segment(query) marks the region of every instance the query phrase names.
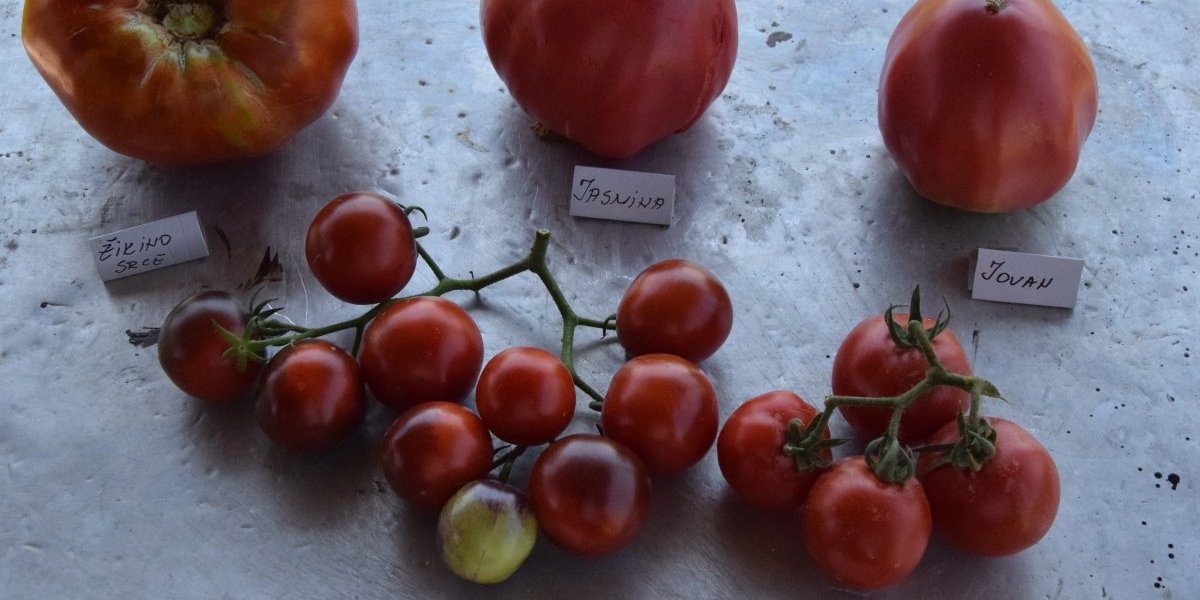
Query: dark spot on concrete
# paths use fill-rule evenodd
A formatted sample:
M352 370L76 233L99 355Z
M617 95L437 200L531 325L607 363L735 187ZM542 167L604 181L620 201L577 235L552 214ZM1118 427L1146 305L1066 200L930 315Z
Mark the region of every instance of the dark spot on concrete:
M1181 481L1180 475L1172 473L1167 476L1167 481L1171 484L1171 488L1173 491L1177 489L1177 487Z
M770 34L767 39L766 44L770 47L774 47L781 42L790 41L793 37L791 33L781 31L777 31Z

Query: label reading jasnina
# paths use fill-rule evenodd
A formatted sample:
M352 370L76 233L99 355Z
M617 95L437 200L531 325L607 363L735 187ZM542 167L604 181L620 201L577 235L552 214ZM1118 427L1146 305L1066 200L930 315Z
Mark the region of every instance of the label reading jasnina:
M971 286L973 299L1066 308L1071 308L1075 305L1084 264L1080 259L1022 253L980 248L976 257Z
M90 242L95 265L103 280L108 281L143 273L209 256L207 245L196 211L187 213L133 227L110 234L91 238Z
M670 225L675 195L675 176L668 175L580 166L575 167L571 197L570 214L574 216L664 225Z

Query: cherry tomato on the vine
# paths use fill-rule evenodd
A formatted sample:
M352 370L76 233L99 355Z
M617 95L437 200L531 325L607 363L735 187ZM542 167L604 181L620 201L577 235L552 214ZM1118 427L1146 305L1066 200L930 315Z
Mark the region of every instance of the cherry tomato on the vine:
M628 447L644 461L651 472L658 474L677 474L698 462L712 446L717 434L718 412L715 391L707 376L693 363L677 356L666 354L648 354L632 358L616 372L605 395L601 416L601 427L606 435Z
M840 460L818 478L810 491L802 512L804 541L809 553L821 570L842 584L861 589L874 589L898 583L914 570L924 554L932 529L930 507L920 483L914 478L902 483L884 483L870 470L861 455Z
M466 484L447 501L440 512L437 525L438 546L444 562L457 575L472 582L488 584L504 581L516 571L530 554L536 542L538 529L532 506L526 495L514 486L491 479L481 479Z
M238 335L244 333L246 313L228 293L220 291L205 291L187 298L174 307L164 320L158 336L158 357L163 370L177 387L191 396L212 403L226 403L246 396L256 381L262 364L252 360L246 362L244 369L239 369L235 357L222 357L231 345L220 333L218 326Z
M575 404L574 382L567 368L557 356L539 348L529 347L514 347L501 351L487 363L480 375L476 389L476 406L481 418L490 431L503 441L521 446L539 445L550 441L565 429L574 414Z
M671 259L649 266L637 276L623 295L617 310L617 332L620 343L632 355L655 353L673 354L698 363L710 356L724 343L732 328L733 312L730 296L718 279L703 267L687 260Z
M256 404L257 422L269 438L288 450L304 452L322 450L337 444L351 433L363 419L366 408L366 399L357 364L351 355L341 348L323 340L307 339L285 347L270 360L265 369Z
M478 417L468 409L458 404L440 401L420 404L402 413L386 432L381 445L381 462L383 471L392 488L400 497L421 509L439 511L447 500L468 482L484 478L492 468L493 450L489 433Z
M1060 486L1057 468L1049 453L1029 432L1008 420L992 417L986 419L996 431L996 455L977 472L958 468L952 464L937 465L938 455L925 453L918 463L918 475L928 496L935 526L938 532L955 546L969 553L985 556L1002 556L1016 553L1033 545L1046 534L1055 519L1060 498ZM949 444L959 440L957 423L949 423L929 438L929 445Z
M314 276L332 295L346 302L358 304L375 304L391 298L407 284L414 273L418 256L412 226L403 208L385 197L371 192L353 192L336 197L322 208L312 221L306 237L305 253L308 265Z
M381 403L400 412L423 401L460 401L469 394L480 371L483 357L483 340L477 325L467 312L449 300L437 297L415 297L390 304L369 323L364 332L359 357L363 378L370 390Z
M819 415L819 411L792 391L776 390L759 395L746 401L734 410L721 429L717 441L718 464L725 479L736 494L750 505L763 510L795 510L803 504L813 483L823 471L815 468L800 470L793 458L784 453L788 427L792 419L800 419L807 425ZM831 452L826 447L821 454L827 461L831 458ZM824 432L828 438L828 427Z
M929 366L921 351L913 347L900 347L892 340L883 315L875 315L862 321L848 333L835 355L832 373L832 391L835 395L875 397L888 397L904 393L925 377ZM910 405L901 418L899 438L902 443L909 444L923 441L944 424L955 420L957 415L969 406L969 394L964 390L940 385L924 393ZM843 405L838 410L860 435L868 439L884 434L892 412L890 408L882 407ZM932 341L936 356L947 370L964 375L972 374L971 367L961 343L953 331L947 328L941 331ZM909 322L908 315L896 313L893 320L903 326ZM935 320L926 317L923 321L927 329L934 326Z

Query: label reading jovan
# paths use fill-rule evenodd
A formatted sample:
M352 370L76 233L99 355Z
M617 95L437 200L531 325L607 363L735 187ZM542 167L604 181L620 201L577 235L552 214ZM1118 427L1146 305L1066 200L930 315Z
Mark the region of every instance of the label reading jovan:
M672 217L675 192L675 176L668 175L580 166L576 166L571 193L570 214L574 216L664 225L669 225Z
M976 258L971 287L973 299L1069 308L1075 305L1084 263L1079 259L986 249L980 248Z
M95 264L103 280L108 281L143 273L208 256L209 252L196 211L187 213L133 227L113 233L91 238L90 243Z

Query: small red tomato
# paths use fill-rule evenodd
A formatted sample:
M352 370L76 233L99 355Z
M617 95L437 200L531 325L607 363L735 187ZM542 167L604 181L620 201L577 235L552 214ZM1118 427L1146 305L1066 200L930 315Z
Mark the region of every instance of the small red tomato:
M539 445L550 441L562 432L570 422L575 410L575 388L570 372L558 357L540 348L528 347L513 347L500 352L488 362L480 375L476 389L476 405L481 418L490 431L503 441L520 446Z
M845 337L834 358L831 387L834 395L873 397L888 397L904 393L925 377L929 365L919 348L898 347L891 337L883 315L876 315L861 322ZM963 390L940 385L924 393L908 407L901 419L899 438L902 443L911 444L923 441L944 424L952 421L969 406L969 394ZM890 408L843 405L838 408L845 419L865 438L873 438L884 434L892 412ZM946 370L968 376L972 371L961 343L952 330L946 328L932 340L935 354ZM896 313L893 320L903 326L908 323L908 315ZM927 329L933 327L935 321L926 317L923 321Z
M677 356L665 354L650 354L632 358L616 372L606 393L601 414L601 427L606 435L628 447L644 461L651 472L658 474L677 474L698 462L711 447L717 434L718 412L715 391L707 376L693 363Z
M218 326L238 335L243 333L247 315L229 294L219 291L205 291L183 300L168 313L159 332L158 355L161 367L176 386L189 395L214 404L227 403L246 396L257 379L261 364L252 360L247 362L244 369L239 369L235 358L222 357L231 346L220 333Z
M256 403L257 422L269 438L286 449L299 452L319 451L333 446L349 435L363 419L366 408L365 394L357 365L352 356L341 348L323 340L308 339L286 347L274 356L267 365Z
M355 192L339 196L324 206L313 220L307 233L305 250L308 266L318 281L334 296L346 302L358 304L375 304L391 298L407 284L415 271L417 256L412 226L403 208L381 195L367 192Z
M820 412L793 392L776 390L751 398L736 408L722 427L717 440L718 463L723 476L737 495L750 505L763 510L794 510L801 506L807 497L810 488L823 470L815 469L800 470L793 458L784 453L783 447L787 441L788 426L792 419L801 419L807 426ZM821 454L827 461L831 456L830 449L824 449ZM824 434L828 438L828 427Z
M896 584L909 575L920 562L930 538L932 526L929 504L919 482L915 478L899 484L882 482L868 467L862 456L853 456L839 461L816 480L802 511L804 541L809 553L821 570L842 584L859 589L874 589Z
M368 325L363 335L359 358L363 377L369 389L381 403L401 412L418 403L439 400L459 402L469 394L482 367L483 347L482 335L474 321L462 308L450 301L437 297L417 297L396 302L386 307Z
M612 553L628 544L642 528L649 510L651 487L650 477L642 461L629 449L609 438L593 434L575 434L555 441L539 455L531 471L529 482L530 496L538 523L549 539L567 551L584 556L598 556Z
M986 419L996 431L996 455L977 472L961 469L949 464L935 466L938 457L931 453L924 454L918 464L918 475L928 495L935 526L940 534L961 550L981 556L1002 556L1017 553L1033 545L1047 533L1055 518L1060 498L1059 476L1054 462L1047 450L1026 430L1007 420L993 417ZM958 441L957 423L949 423L931 437L929 445L948 444Z
M486 477L492 466L493 449L487 429L475 414L461 405L440 401L421 404L401 414L385 434L381 446L382 469L393 490L406 501L423 510L438 511L452 495L469 482Z
M725 341L732 329L733 313L730 297L719 280L703 267L681 258L659 262L647 268L638 275L622 297L617 313L617 331L619 341L629 354L668 353L683 357L693 362L699 362L712 355Z

